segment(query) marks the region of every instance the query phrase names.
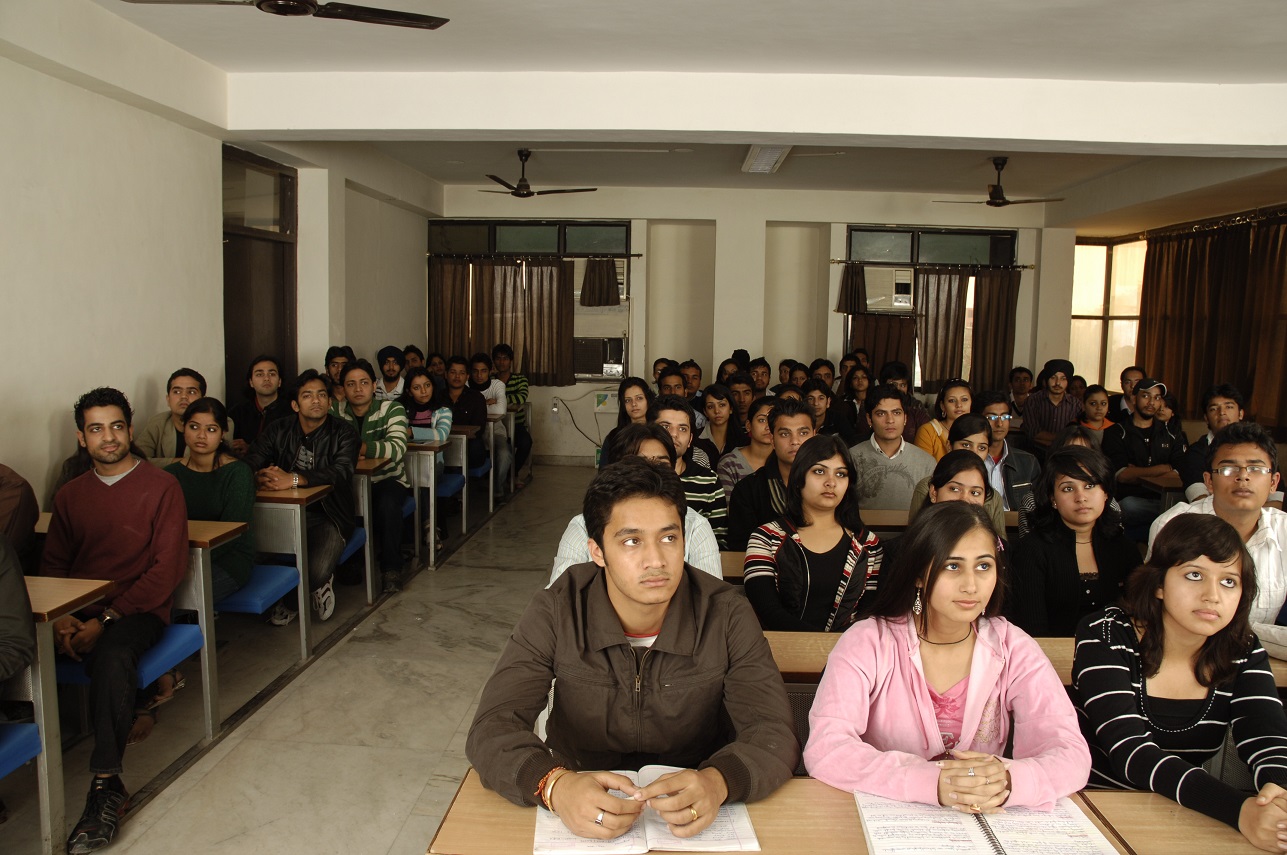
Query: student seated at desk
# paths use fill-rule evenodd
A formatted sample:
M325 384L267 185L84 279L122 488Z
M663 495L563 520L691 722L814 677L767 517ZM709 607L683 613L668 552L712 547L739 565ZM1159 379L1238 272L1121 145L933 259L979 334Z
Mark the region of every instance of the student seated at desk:
M444 443L448 441L453 421L453 414L448 402L441 398L427 368L420 367L409 370L406 377L406 390L398 401L407 412L410 437L413 442L423 442Z
M759 470L774 452L773 434L769 414L780 399L774 396L765 396L755 400L748 409L747 441L745 445L734 448L719 459L716 468L717 477L727 497L730 501L737 483ZM708 400L718 403L718 399L709 396L720 394L712 391L721 387L708 387ZM729 430L733 429L731 420Z
M810 715L810 737L803 757L810 775L840 789L865 792L899 800L947 806L966 813L994 813L1007 806L1049 807L1084 786L1090 767L1089 752L1062 682L1042 649L1031 637L999 616L1008 570L986 513L974 504L951 502L930 507L909 527L892 572L887 571L873 608L874 618L861 621L843 635L829 657ZM1013 737L1012 757L999 756Z
M618 837L634 824L645 806L654 808L676 836L689 837L707 828L723 803L764 799L790 777L799 755L785 689L768 645L747 602L736 589L683 562L685 499L679 476L667 464L631 457L605 467L588 487L582 507L593 561L573 567L551 587L537 593L520 619L482 693L465 749L483 784L519 806L546 805L576 835L606 839ZM610 769L632 769L655 763L685 767L641 789ZM545 740L533 733L534 722L550 702Z
M472 469L482 465L487 458L488 450L485 441L485 430L487 423L487 403L482 394L469 387L469 362L462 356L451 356L447 361L445 401L453 413L453 425L458 426L477 426L479 430L476 435L466 441L467 468Z
M135 438L138 446L149 459L157 460L159 465L167 465L170 459L185 456L183 417L187 407L193 402L207 394L207 382L201 374L190 368L180 368L171 375L167 383L166 403L168 409L150 417ZM229 439L233 438L235 425L230 422Z
M969 384L962 379L948 380L938 393L935 403L935 417L916 431L914 444L934 457L936 461L941 459L952 447L951 429L959 418L970 413L972 404L973 392Z
M184 494L188 519L251 523L256 490L254 474L250 467L236 458L226 442L228 418L224 405L215 398L205 397L193 402L184 413L186 458L165 467L179 482ZM240 589L249 581L254 561L253 531L249 528L245 533L229 542L216 547L211 553L213 597L216 603Z
M998 537L1006 538L1004 503L1000 493L993 488L988 476L985 463L990 445L987 421L982 416L968 414L957 419L953 426L953 439L950 450L936 465L932 473L919 481L913 491L908 510L908 521L913 520L927 505L943 501L961 500L982 505L992 521Z
M786 514L756 529L749 538L744 567L745 592L765 630L828 632L843 632L858 619L859 605L875 595L882 557L881 541L862 524L846 441L835 435L815 435L802 445L791 468L786 491Z
M1287 721L1266 655L1247 621L1257 590L1253 561L1234 526L1211 514L1183 514L1170 521L1157 536L1150 559L1130 576L1122 604L1085 617L1077 629L1072 685L1093 759L1092 784L1109 788L1150 790L1237 828L1252 844L1267 851L1287 851ZM1248 796L1199 767L1223 748L1231 721L1239 756L1250 766L1258 795Z
M0 684L22 672L32 662L36 648L34 622L22 567L17 553L6 536L0 532ZM5 720L4 710L0 707L0 722Z

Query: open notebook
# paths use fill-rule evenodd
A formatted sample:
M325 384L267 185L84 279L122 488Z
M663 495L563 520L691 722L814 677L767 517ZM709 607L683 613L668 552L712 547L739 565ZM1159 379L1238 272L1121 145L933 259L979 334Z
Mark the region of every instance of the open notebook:
M855 794L869 851L873 855L1021 855L1116 855L1117 851L1069 798L1060 799L1053 810L1048 812L1025 808L1007 808L1005 813L988 815L962 813L942 806L902 802L859 792Z
M641 855L651 850L672 851L711 851L715 852L760 851L760 847L745 803L723 804L711 825L692 838L679 838L670 833L666 824L654 810L646 808L627 833L610 841L579 837L571 832L556 815L541 807L537 807L533 851L534 855L576 855L580 853L600 853L604 855ZM653 765L644 767L637 772L623 771L615 772L631 779L638 786L647 786L660 776L680 770L679 767ZM613 796L624 797L624 793L612 791Z

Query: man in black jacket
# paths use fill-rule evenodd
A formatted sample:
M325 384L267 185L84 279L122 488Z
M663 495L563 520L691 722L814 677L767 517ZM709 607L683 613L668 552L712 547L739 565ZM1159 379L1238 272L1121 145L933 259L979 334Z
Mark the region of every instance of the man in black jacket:
M1009 444L1007 438L1015 424L1009 396L1002 392L983 392L974 399L974 412L987 418L991 431L991 442L988 455L984 460L991 485L1002 496L1005 510L1019 512L1019 534L1024 535L1028 530L1028 515L1036 509L1034 487L1041 474L1041 467L1035 456Z
M727 548L732 551L745 551L751 532L782 514L786 507L786 488L791 466L801 445L814 435L814 422L809 404L791 399L781 399L769 412L769 422L773 440L774 450L760 469L738 482L730 498Z
M1167 391L1165 385L1153 378L1143 378L1134 385L1134 407L1132 416L1105 429L1101 448L1116 470L1118 500L1121 507L1127 536L1139 543L1147 542L1149 526L1162 510L1159 494L1141 485L1142 479L1167 474L1181 464L1184 448L1161 420L1154 417Z
M330 400L327 381L315 370L310 369L299 376L291 406L298 417L269 423L243 460L256 471L259 489L275 491L329 485L334 488L321 500L307 507L308 571L313 606L319 620L328 620L334 610L333 576L346 542L354 530L355 520L352 480L358 455L359 439L355 430L344 421L329 415ZM286 625L297 617L289 595L277 604L270 619L275 625Z

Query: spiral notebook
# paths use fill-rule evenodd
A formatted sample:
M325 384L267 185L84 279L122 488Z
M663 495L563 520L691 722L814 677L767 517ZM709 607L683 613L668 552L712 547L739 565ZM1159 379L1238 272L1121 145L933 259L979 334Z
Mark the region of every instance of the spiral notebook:
M941 806L902 802L863 793L854 793L869 851L873 855L972 855L1114 855L1118 852L1085 814L1068 798L1061 798L1051 812L1025 808L1007 808L1005 813L988 815L962 813Z

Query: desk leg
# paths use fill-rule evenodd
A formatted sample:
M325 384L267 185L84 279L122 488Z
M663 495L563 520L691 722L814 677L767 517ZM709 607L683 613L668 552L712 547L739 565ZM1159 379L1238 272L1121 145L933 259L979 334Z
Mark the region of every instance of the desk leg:
M213 615L212 560L210 549L191 549L191 558L197 577L196 581L200 599L198 618L203 640L200 656L203 675L203 697L205 716L205 740L208 745L221 730L221 719L219 714L217 652Z
M311 654L311 586L308 567L307 519L306 508L294 504L291 508L295 517L294 544L300 578L300 583L297 589L298 599L298 621L300 625L301 662L306 662Z
M506 425L514 457L511 461L509 476L509 485L510 497L512 498L516 488L517 460L517 450L516 417L514 412L511 411L506 413Z
M436 460L434 452L430 452L426 457L421 456L421 462L428 465L429 499L429 525L430 529L429 542L429 565L431 569L436 569L436 549L437 545L436 532Z
M61 734L58 710L53 633L53 622L38 622L36 626L36 656L30 668L34 716L40 732L42 750L36 759L37 767L41 833L41 852L46 855L64 851L67 832L65 810Z
M494 513L494 507L497 475L496 438L495 423L488 423L489 437L491 460L491 467L489 473L489 497L488 504L489 514Z
M363 550L366 573L367 605L373 605L375 598L375 572L373 542L372 501L371 477L364 475L355 475L354 481L357 486L359 507L359 512L363 521L362 525L367 534Z
M414 532L413 537L415 565L418 571L421 552L421 541L423 536L421 524L420 491L418 473L419 457L417 453L409 451L404 458L407 469L407 476L412 486Z

